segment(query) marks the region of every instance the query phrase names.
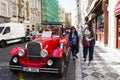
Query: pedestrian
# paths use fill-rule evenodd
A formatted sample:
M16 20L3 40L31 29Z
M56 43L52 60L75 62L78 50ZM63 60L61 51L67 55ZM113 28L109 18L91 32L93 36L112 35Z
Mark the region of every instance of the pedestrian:
M73 58L73 62L75 59L76 58L78 58L76 54L79 52L79 36L74 26L72 26L70 30L71 30L69 34L68 35L69 40L72 54Z
M30 41L31 39L30 34L31 36L30 29L27 29L26 34L26 40Z
M95 42L95 37L94 32L92 28L92 23L91 22L87 22L86 24L85 22L85 29L83 33L83 38L82 42L83 46L83 54L84 62L86 62L87 56L88 52L89 54L89 59L88 66L93 59L94 48Z
M34 28L32 28L32 39L35 39L36 35L36 30L35 32Z

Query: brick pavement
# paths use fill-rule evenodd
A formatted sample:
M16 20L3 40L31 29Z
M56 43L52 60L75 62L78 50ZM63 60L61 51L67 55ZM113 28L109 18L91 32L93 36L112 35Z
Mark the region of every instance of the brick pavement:
M88 60L85 64L82 57L83 56L82 53L83 55L82 50L82 46L80 47L80 51L78 60L76 60L76 80L120 80L120 51L118 50L113 49L105 47L104 47L98 44L95 45L94 55L94 59L91 63L89 67L88 64L87 66Z

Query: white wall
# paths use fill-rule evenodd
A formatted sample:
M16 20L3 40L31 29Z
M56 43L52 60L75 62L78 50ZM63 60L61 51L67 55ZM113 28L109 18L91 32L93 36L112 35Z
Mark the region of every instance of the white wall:
M8 17L8 1L6 0L0 0L0 15L3 16Z
M115 6L118 0L109 0L108 9L109 14L108 17L109 21L108 19L108 26L109 30L107 31L109 31L108 36L108 46L112 48L115 48L116 46L116 42L115 44L116 40L115 29L116 24L115 26L116 22L115 24L115 16L114 12Z

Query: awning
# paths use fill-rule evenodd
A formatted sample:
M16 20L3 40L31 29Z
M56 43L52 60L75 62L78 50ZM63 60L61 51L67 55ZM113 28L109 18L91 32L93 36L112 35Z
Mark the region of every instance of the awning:
M114 10L115 14L119 14L120 12L120 0L119 0L116 5L115 8L115 12Z
M95 6L95 5L98 1L99 0L94 0L91 5L89 9L89 13L88 11L89 14Z
M95 6L99 0L94 0L89 8L88 14L86 15L89 15Z
M101 10L103 8L98 8L103 6L102 5L102 0L94 0L92 4L91 5L90 9L87 16L89 17L89 21L90 20L96 16L97 16L98 12L99 12L100 14L99 9ZM100 6L100 5L101 5L102 6Z

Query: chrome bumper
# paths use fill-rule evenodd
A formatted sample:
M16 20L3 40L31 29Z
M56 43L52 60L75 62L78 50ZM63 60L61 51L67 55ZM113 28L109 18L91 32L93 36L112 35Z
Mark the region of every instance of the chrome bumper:
M18 70L25 71L26 72L39 72L52 73L58 73L58 69L56 68L35 68L25 67L12 65L9 65L9 69ZM31 69L29 70L24 70L24 68ZM33 71L32 70L33 68L35 70ZM34 71L36 70L37 70L39 71Z

